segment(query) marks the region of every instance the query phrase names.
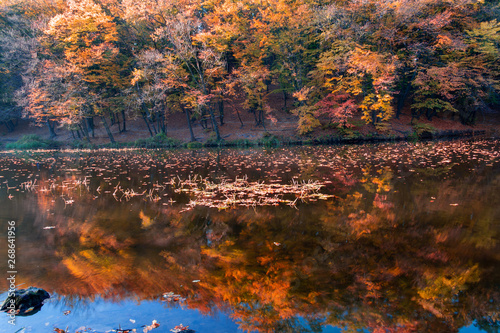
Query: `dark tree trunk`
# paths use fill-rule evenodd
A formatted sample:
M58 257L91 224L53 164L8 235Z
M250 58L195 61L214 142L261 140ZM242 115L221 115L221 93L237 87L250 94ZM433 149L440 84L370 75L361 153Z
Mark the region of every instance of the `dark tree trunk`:
M263 126L264 130L268 131L267 130L265 125L264 116L264 112L262 108L259 111L259 121L262 126Z
M220 132L218 126L213 110L210 107L209 112L210 115L213 128L216 134L216 140L219 141L221 140Z
M434 116L436 115L436 111L432 110L427 110L426 112L426 116L429 121L431 121Z
M16 126L17 126L17 122L16 125L10 118L9 120L4 122L5 126L6 126L8 131L11 132L13 132Z
M151 137L155 136L154 135L152 131L151 130L149 123L147 119L147 117L143 112L142 117L143 119L146 124Z
M244 123L243 123L241 118L240 115L238 108L236 108L236 112L239 120L241 124L241 128L245 127L244 126Z
M95 126L93 117L89 117L88 119L87 117L87 125L90 132L91 132L92 138L95 138Z
M54 122L48 119L46 122L47 125L49 129L50 134L50 138L53 138L57 136L56 132L55 134L55 130L54 126L55 128Z
M90 143L90 137L88 136L88 132L87 132L82 124L82 121L78 123L78 127L79 127L82 133L82 136L88 140Z
M115 143L115 140L109 127L105 116L101 116L102 121L107 133L111 143Z
M116 123L118 124L119 133L123 132L122 131L121 126L121 122L119 118L119 115L117 114L115 115L116 119Z
M126 132L126 115L124 110L121 111L123 124L122 131L122 132Z
M148 121L150 121L152 125L153 126L151 126L153 130L155 135L159 133L158 132L155 125L153 121L150 117L148 117ZM155 119L156 121L158 120L156 119Z
M91 138L89 136L89 132L90 132L88 128L87 121L85 118L81 120L82 127L84 132L85 132L84 134L87 138Z
M221 99L218 103L219 114L220 124L222 127L224 124L224 101Z
M257 127L259 124L256 110L252 108L250 111L254 116L255 124Z
M163 131L166 135L167 133L167 128L168 110L168 105L166 101L167 100L163 101L162 100L163 108L162 112L163 124L162 122L163 127Z
M208 127L207 119L207 115L205 109L206 108L202 108L202 111L200 117L200 124L203 129L207 129Z
M192 127L191 121L190 118L189 112L181 103L181 108L185 113L186 116L189 129L191 138L190 141L192 142L196 141Z
M404 92L398 96L398 102L397 104L395 118L399 119L403 107L407 97L410 92L412 84L412 83L416 77L417 73L417 70L415 70L410 80L406 85Z
M284 106L285 111L287 107L287 95L286 90L283 90Z

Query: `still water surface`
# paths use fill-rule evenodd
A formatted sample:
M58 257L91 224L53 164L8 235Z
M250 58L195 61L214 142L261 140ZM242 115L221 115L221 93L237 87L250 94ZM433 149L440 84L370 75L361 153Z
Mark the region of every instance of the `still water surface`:
M498 331L500 291L500 141L456 141L431 143L237 150L137 150L0 153L0 251L5 259L0 260L0 273L7 275L7 221L16 221L16 283L21 289L32 285L47 290L53 297L34 315L16 318L16 326L8 325L5 313L0 316L0 332L15 332L25 326L27 332L49 332L56 328L85 332L107 332L121 328L141 331L154 320L161 324L151 332L168 332L181 323L198 332L333 332L362 330L366 332L457 332ZM2 277L0 301L5 298L8 285Z

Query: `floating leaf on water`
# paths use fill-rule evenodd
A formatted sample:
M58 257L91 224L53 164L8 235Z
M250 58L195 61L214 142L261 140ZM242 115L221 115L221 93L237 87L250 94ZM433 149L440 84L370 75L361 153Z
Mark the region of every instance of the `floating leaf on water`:
M183 326L183 324L181 324L174 327L174 328L169 331L176 333L177 333L185 331L189 331L192 332L192 330L189 330L189 326Z
M145 333L150 331L154 329L159 327L161 325L155 320L153 320L151 325L147 326L145 326L143 332Z

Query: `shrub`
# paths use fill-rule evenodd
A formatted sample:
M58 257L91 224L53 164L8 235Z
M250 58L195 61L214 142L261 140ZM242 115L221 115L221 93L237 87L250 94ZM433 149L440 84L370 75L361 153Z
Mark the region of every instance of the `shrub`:
M164 133L159 133L153 137L147 138L142 138L137 140L133 143L133 147L142 148L171 148L178 147L181 145L179 141L172 138L167 137Z
M281 145L281 140L277 137L267 132L263 135L262 139L259 140L259 144L268 147L277 147Z
M435 127L429 124L422 123L418 123L414 125L413 126L414 132L419 139L425 139L432 138L436 131Z
M257 143L258 142L247 139L239 139L235 140L227 141L224 142L224 146L231 147L252 147L257 145Z
M204 146L207 147L217 147L223 145L223 141L218 141L216 138L216 134L213 132L211 132L209 138L205 141Z
M28 134L30 135L25 135L15 142L7 144L5 148L9 149L27 150L31 149L54 149L59 147L59 142L52 140L46 140L41 138L37 135L33 134Z
M194 141L195 142L190 142L186 144L186 147L189 149L196 149L204 147L202 146L204 145L200 142Z
M85 139L81 140L75 140L70 143L70 147L76 149L95 149L96 147L96 145L92 143Z

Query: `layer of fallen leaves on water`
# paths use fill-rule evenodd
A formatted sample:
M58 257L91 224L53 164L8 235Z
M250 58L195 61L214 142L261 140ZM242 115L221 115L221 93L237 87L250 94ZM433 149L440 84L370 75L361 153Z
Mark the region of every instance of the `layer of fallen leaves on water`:
M108 190L103 191L100 186L93 190L88 177L61 180L55 179L50 179L42 183L35 180L26 181L20 184L19 188L26 192L36 192L51 193L64 201L65 206L73 205L82 192L92 193L95 199L102 196L111 195L119 202L128 201L137 197L152 202L158 202L171 196L171 192L178 194L184 193L191 199L184 209L184 211L190 210L197 206L203 206L212 208L223 209L240 206L252 207L261 206L277 206L281 204L295 207L298 201L304 202L330 199L335 196L319 192L326 184L318 181L293 181L289 184L257 182L249 182L246 176L242 178L237 178L233 181L223 179L219 183L196 175L183 180L177 176L164 183L154 183L149 190L138 191L131 188L123 188L119 182ZM171 198L166 202L171 204L175 202ZM44 227L48 229L53 227Z
M116 201L143 200L164 205L172 205L182 196L182 202L190 202L182 209L189 210L197 206L203 206L224 209L240 206L250 207L288 205L294 207L299 202L327 200L334 196L322 192L331 193L331 184L338 183L349 187L358 180L360 172L369 172L370 165L374 172L390 167L398 178L416 177L420 174L443 178L450 176L456 166L467 166L470 170L491 168L500 162L499 141L482 141L470 142L458 141L445 143L385 144L375 146L356 146L275 150L271 155L267 151L251 150L241 152L229 150L222 153L207 151L194 155L190 152L160 152L135 150L63 151L56 155L49 151L19 153L0 151L0 188L7 191L7 197L11 200L18 198L18 193L42 193L52 195L54 200L63 200L65 207L73 205L85 194L94 199L112 196ZM304 173L317 180L283 181L289 179L304 178ZM214 178L198 176L216 173ZM39 178L48 171L49 178ZM246 174L253 175L247 180Z
M237 206L244 206L248 207L257 206L277 206L281 204L285 204L294 207L299 200L303 202L321 200L326 200L335 196L320 193L320 189L326 185L316 181L308 181L298 182L294 181L290 184L284 184L257 182L249 182L246 177L229 181L224 180L220 183L215 183L205 179L195 179L181 180L174 181L175 191L177 193L185 192L193 197L184 210L188 210L198 206L203 206L221 209L226 209Z
M151 331L159 327L161 325L155 320L154 319L150 325L146 325L140 326L142 327L138 329L136 328L128 328L122 329L121 327L119 328L106 331L103 333L110 333L114 332L119 333L134 333L141 332L146 333ZM74 333L81 333L90 332L97 333L97 331L90 329L92 328L85 327L81 327L74 331ZM53 332L60 333L72 333L66 328L65 330L58 328L54 328ZM190 332L195 332L191 330L190 330Z

